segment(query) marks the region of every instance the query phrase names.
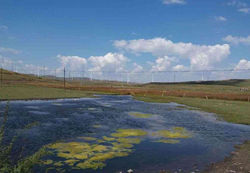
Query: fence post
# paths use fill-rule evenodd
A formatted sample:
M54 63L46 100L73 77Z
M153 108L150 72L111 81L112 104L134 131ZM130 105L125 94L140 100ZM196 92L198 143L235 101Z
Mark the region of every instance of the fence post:
M82 85L84 85L85 72L85 68L83 71L81 82L82 80Z
M65 67L64 69L64 90L65 88Z
M1 68L1 88L3 84L3 68Z

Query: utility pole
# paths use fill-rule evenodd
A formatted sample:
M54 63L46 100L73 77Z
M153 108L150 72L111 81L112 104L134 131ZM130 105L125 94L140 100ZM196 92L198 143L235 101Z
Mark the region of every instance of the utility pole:
M1 68L1 88L3 84L3 68Z
M151 83L155 82L154 81L154 73L152 71L151 76Z
M43 75L45 78L45 66L43 66Z
M37 74L39 78L40 76L40 68L39 70L40 67L37 68Z
M12 61L11 64L11 71L14 72L14 66Z
M176 76L174 71L174 84L176 81Z
M130 76L129 78L129 73L127 73L127 85L129 83L130 79L129 80Z
M64 90L65 88L65 66L64 68Z
M79 74L80 78L79 76L80 84L83 85L84 72L84 71L81 72L80 70L80 76Z
M3 69L4 59L2 57L1 70L0 74L1 72L0 76L1 75L0 79L1 81L1 86L2 88L3 78Z
M80 79L82 82L82 86L84 84L84 80L85 72L85 66L84 64L82 74L82 78Z

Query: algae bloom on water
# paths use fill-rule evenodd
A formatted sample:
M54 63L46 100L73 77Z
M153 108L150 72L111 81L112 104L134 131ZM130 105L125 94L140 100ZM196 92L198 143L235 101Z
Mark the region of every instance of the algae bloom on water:
M116 132L111 134L111 136L116 137L131 137L135 136L133 137L139 136L143 136L147 135L147 132L143 130L139 129L118 129Z
M103 126L99 124L96 124L92 126L95 128L101 128Z
M152 142L171 144L179 143L181 138L187 138L191 137L190 133L185 129L181 127L175 127L168 130L162 130L156 131L150 134L142 129L119 129L107 136L102 136L100 139L98 138L88 136L86 137L79 137L76 139L81 139L85 141L70 142L66 142L56 143L49 146L49 149L53 150L53 152L59 159L54 160L50 160L44 161L44 164L53 167L51 168L66 167L70 167L74 169L93 169L95 170L104 168L107 164L106 161L117 157L125 157L134 151L133 148L135 144L138 144L149 135L159 138Z
M50 146L49 149L52 149L58 158L60 158L60 161L52 161L48 160L43 162L53 167L57 167L66 166L73 167L77 169L102 169L106 165L105 161L116 157L122 157L127 156L133 151L129 148L134 146L123 143L117 143L117 145L109 145L91 144L83 142L69 142L67 143L57 143Z
M152 135L155 136L166 138L190 138L191 136L191 135L185 128L181 127L175 127L170 130L160 130L156 132L153 132Z
M172 144L176 144L180 142L179 140L167 139L159 139L161 140L157 140L153 142L161 143Z
M104 136L102 137L103 141L93 137L80 137L77 139L82 139L86 142L66 142L56 143L49 146L48 148L52 150L55 155L59 158L59 161L51 160L44 161L45 164L52 167L71 167L75 169L95 169L93 170L101 169L106 166L106 161L113 158L120 157L124 157L129 155L133 150L134 144L139 144L141 141L141 139L135 137L147 135L147 132L139 129L119 129L110 135L113 137Z
M91 137L79 137L77 138L82 139L88 141L93 141L97 140L97 138Z
M150 114L138 112L129 112L129 115L137 118L149 118L153 116L153 114Z

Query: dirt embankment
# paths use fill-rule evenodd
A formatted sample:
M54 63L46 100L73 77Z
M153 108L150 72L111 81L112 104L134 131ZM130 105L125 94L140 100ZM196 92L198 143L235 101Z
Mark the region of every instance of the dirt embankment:
M236 151L232 152L231 156L228 157L224 159L224 161L213 164L206 170L205 169L204 173L250 173L250 141L248 141L244 143L244 144L236 146Z

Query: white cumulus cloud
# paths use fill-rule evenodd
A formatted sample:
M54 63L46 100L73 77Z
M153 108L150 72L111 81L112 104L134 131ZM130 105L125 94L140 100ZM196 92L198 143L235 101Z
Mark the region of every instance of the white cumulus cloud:
M248 5L246 3L242 2L239 0L233 0L231 1L230 1L226 4L229 6L234 6L240 8L246 7Z
M49 68L36 65L30 64L26 64L22 61L21 60L17 61L11 59L11 58L0 55L0 67L7 70L23 73L30 74L39 74L41 71L48 70L48 69Z
M250 61L249 61L245 59L241 59L235 67L236 70L243 69L250 69Z
M245 13L247 14L250 13L250 8L241 8L237 10L240 12Z
M133 67L134 67L132 71L132 73L138 73L143 71L144 69L142 66L137 64L138 63L133 63Z
M93 67L88 70L92 71L120 71L124 70L126 63L127 62L129 61L127 57L126 58L123 54L115 53L107 53L106 55L102 56L93 56L89 57L88 61L91 63L92 66Z
M87 65L87 60L85 58L77 56L69 56L57 55L57 59L58 58L61 65L57 70L63 70L64 66L67 70L78 71L83 71L85 67L86 63Z
M175 71L180 71L187 70L187 69L184 65L178 64L179 65L175 65L172 69Z
M247 14L250 13L250 9L247 3L243 2L239 0L233 0L229 2L228 1L227 5L230 6L237 8L237 11L243 13Z
M184 42L175 43L170 40L163 38L154 38L149 40L144 39L132 40L127 41L123 40L119 40L114 42L114 46L120 49L135 53L150 53L155 56L159 57L170 56L174 56L180 58L184 58L189 59L190 63L192 69L207 69L212 67L219 62L220 62L230 54L230 46L227 44L219 45L221 44L213 45L197 45L190 43L182 43Z
M14 54L18 54L21 52L19 51L11 48L1 47L0 48L0 53L5 53Z
M163 56L165 57L158 57L155 61L155 62L152 66L151 72L152 71L163 71L170 70L172 69L168 69L171 67L172 63L176 61L177 60L173 57Z
M218 21L224 22L227 21L227 18L222 16L215 16L215 20Z
M250 35L246 37L238 37L230 35L226 36L228 37L223 38L223 40L231 44L236 44L234 45L243 44L250 45Z
M163 2L162 0L163 4L169 5L170 4L183 4L181 5L186 4L186 1L184 0L163 0Z

